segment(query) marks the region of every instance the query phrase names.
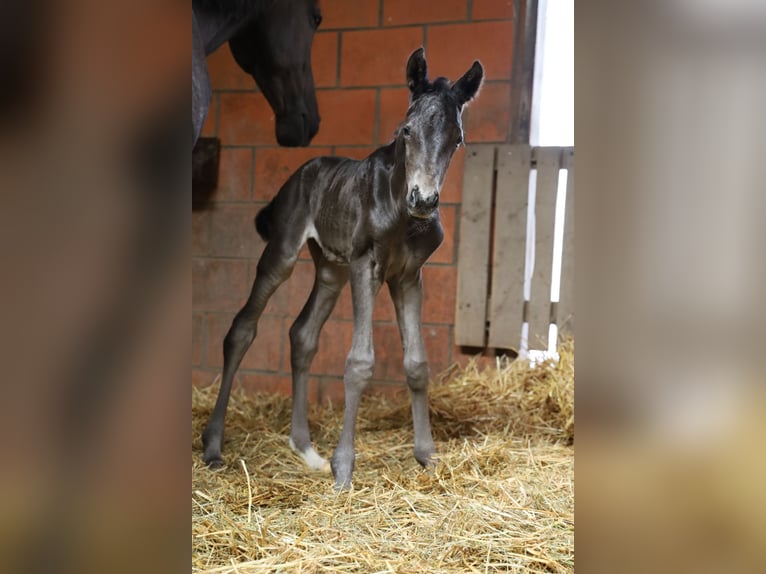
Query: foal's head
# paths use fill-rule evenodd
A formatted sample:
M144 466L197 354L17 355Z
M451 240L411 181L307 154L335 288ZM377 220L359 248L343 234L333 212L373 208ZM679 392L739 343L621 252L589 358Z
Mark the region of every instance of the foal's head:
M318 130L320 121L311 66L311 48L314 34L321 21L318 0L274 0L264 3L261 13L229 41L232 54L242 69L252 75L275 113L276 121L276 137L279 144L285 146L307 146Z
M428 79L426 62L423 48L419 48L410 56L407 66L407 81L411 94L411 102L404 122L400 125L397 135L397 145L404 145L407 193L406 201L409 214L414 217L429 218L438 206L440 191L452 156L463 141L461 115L464 105L476 95L482 83L484 71L482 66L477 60L460 79L451 84L446 78L440 77L431 83Z

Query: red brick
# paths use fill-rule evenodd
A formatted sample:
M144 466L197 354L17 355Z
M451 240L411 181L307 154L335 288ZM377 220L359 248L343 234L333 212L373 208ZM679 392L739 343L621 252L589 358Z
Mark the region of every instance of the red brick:
M320 29L326 30L340 28L373 27L378 26L379 12L379 0L327 0L320 3L323 20Z
M290 302L287 314L293 319L297 317L308 299L313 284L315 272L313 262L299 262L293 274L295 280L289 288L289 298ZM395 321L395 311L387 287L383 286L376 299L373 316L374 321ZM350 283L346 283L330 318L345 320L353 320L353 307Z
M330 406L341 407L344 405L345 395L345 390L342 377L323 377L319 383L319 402L325 406Z
M289 302L283 313L294 321L307 301L312 288L315 274L313 261L298 261L291 277L288 281L287 293ZM396 313L388 288L384 285L380 290L376 298L373 316L374 321L391 322L396 321ZM332 319L353 320L353 308L350 284L346 283L331 316ZM283 312L274 310L273 314L279 314Z
M229 46L226 44L208 57L207 62L211 83L214 90L247 90L251 91L256 88L256 84L252 76L241 69L232 56Z
M310 252L308 248L308 244L306 242L299 253L299 260L310 261L312 261L312 258Z
M204 321L203 315L199 313L193 313L192 318L192 365L198 366L202 364L203 357Z
M387 285L381 286L381 288L376 298L373 316L374 321L396 321L396 312Z
M440 203L460 203L462 200L463 174L464 168L465 146L461 146L455 153L452 158L442 189L440 197Z
M335 156L344 157L349 157L353 159L364 159L379 148L373 146L349 147L343 146L335 147Z
M332 318L339 319L353 320L353 308L350 283L347 283L344 287L341 293L335 308L331 316Z
M243 373L238 376L243 388L247 392L253 392L267 394L277 394L285 396L291 396L292 392L292 381L291 376L266 373ZM317 381L309 380L308 385L308 399L310 403L316 403L318 400L318 385Z
M210 250L210 228L211 210L206 210L202 211L192 211L192 256L204 256L209 254Z
M430 257L429 261L435 263L454 263L454 244L455 218L456 208L453 206L442 206L439 211L442 225L444 232L444 239L441 245Z
M252 204L217 204L211 213L211 253L216 256L225 257L258 258L262 252L265 244L255 230L253 220L257 210Z
M351 347L352 335L352 323L347 321L338 321L331 318L325 325L320 336L318 352L313 362L311 370L311 374L334 375L343 376L346 358Z
M370 396L385 397L393 402L407 401L408 390L405 383L401 381L386 382L372 381L372 383L366 392L366 396Z
M375 366L373 374L373 378L377 380L404 380L402 343L397 324L387 323L389 324L375 323L373 334L375 353Z
M277 145L275 133L275 117L267 101L261 93L247 92L219 94L220 102L220 116L219 135L223 145Z
M423 330L423 336L427 354L432 379L450 366L451 362L451 352L452 342L450 336L450 330L449 326L424 325Z
M423 304L423 323L437 323L450 324L454 323L454 318L456 295L456 267L434 266L426 264L423 270L424 299Z
M477 142L507 142L510 118L510 83L486 84L481 90L478 98L469 105L463 116L464 136L466 141L470 143Z
M345 400L345 390L342 378L338 378L324 377L320 383L320 401L323 406L332 406L338 408L343 408ZM397 382L391 383L385 382L373 381L366 391L364 396L384 396L394 401L406 401L408 392L406 386L403 382Z
M246 201L250 199L252 194L253 153L251 149L235 148L223 148L220 155L218 184L215 194L216 201Z
M442 0L438 2L414 2L410 0L383 0L383 22L385 26L406 24L440 22L465 20L467 13L467 0Z
M194 310L207 311L237 311L245 301L249 288L247 284L247 260L235 260L194 258L192 262L192 306Z
M304 163L315 157L330 154L330 148L323 148L312 147L308 148L260 148L256 150L255 159L254 196L255 200L269 201L274 197L282 186L292 174L296 170Z
M218 98L215 93L212 98L206 119L202 127L200 134L201 137L216 137L217 131L216 111L218 106Z
M374 90L328 90L318 92L318 104L322 119L319 130L313 141L314 145L369 145L373 144L376 99Z
M209 386L215 381L216 377L220 374L218 370L209 370L192 368L191 372L192 382L192 386L202 388Z
M485 70L485 79L509 79L511 75L513 42L513 22L508 21L436 26L429 27L427 38L427 56L429 69L433 71L432 76L443 75L454 81L464 74L471 66L474 60L480 60Z
M404 121L409 104L409 98L410 92L406 87L399 89L381 89L380 94L380 99L378 141L380 145L387 144L393 140L394 132L402 121Z
M313 261L299 261L296 265L292 275L288 282L288 294L289 303L286 313L291 319L291 323L299 314L308 300L315 278L315 269ZM352 319L353 315L353 311L350 293L350 288L347 282L330 317L337 319Z
M341 52L341 86L406 85L406 62L412 52L423 45L423 30L418 27L401 28L348 32L343 34Z
M337 77L337 59L338 37L339 33L335 32L320 32L315 35L312 47L312 70L314 81L316 87L327 87L336 85Z
M377 380L400 381L406 380L403 364L403 351L401 339L398 328L395 324L376 324L374 330L374 339L376 363L373 378ZM450 362L449 326L425 325L422 329L423 340L425 345L432 376L436 375L448 367Z
M508 19L513 18L514 9L512 0L473 0L472 18L475 20L490 19Z
M278 371L281 365L282 339L282 318L262 315L258 323L258 332L255 340L242 361L241 368L255 370ZM223 367L223 339L231 326L234 314L211 314L207 314L207 330L206 367Z

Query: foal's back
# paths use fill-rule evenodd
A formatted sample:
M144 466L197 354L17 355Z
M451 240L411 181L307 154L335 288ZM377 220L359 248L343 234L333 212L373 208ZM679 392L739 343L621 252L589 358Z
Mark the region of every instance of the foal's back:
M325 257L331 262L347 264L359 253L371 248L385 246L385 251L391 253L406 246L405 237L412 238L431 228L437 241L433 248L437 247L441 240L441 229L437 211L431 223L420 222L416 227L403 209L402 200L392 189L392 178L396 163L394 155L394 142L380 148L362 160L327 156L315 158L302 165L286 182L272 201L256 217L256 227L264 239L271 240L274 233L286 234L294 241L305 242L309 237L318 243Z

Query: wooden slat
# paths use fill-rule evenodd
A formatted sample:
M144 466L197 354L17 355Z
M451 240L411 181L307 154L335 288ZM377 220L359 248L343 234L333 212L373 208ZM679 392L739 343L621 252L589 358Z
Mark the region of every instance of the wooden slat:
M561 148L542 148L537 148L537 176L535 210L535 255L534 272L532 276L530 299L527 309L527 321L529 325L528 349L547 349L548 334L551 315L551 283L556 200L561 154Z
M530 162L531 148L527 145L498 146L497 167L497 182L492 267L492 284L490 300L490 317L489 347L519 350L524 306L524 278Z
M570 149L564 151L563 164L568 171L567 178L565 214L563 242L561 280L559 301L556 312L556 321L560 335L574 335L574 281L575 259L574 241L575 223L574 192L575 164L573 150Z
M460 237L458 253L458 278L455 329L455 341L456 345L484 347L486 339L487 297L492 192L495 150L494 145L475 145L469 147L466 152L460 225Z

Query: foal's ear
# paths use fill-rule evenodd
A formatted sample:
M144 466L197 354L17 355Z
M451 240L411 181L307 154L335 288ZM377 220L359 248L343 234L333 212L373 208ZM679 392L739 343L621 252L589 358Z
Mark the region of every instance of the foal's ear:
M452 86L452 90L461 107L466 103L473 99L477 93L482 83L484 75L484 71L483 67L479 61L475 61L470 69L458 80Z
M424 48L422 46L412 53L408 60L406 72L407 74L407 84L412 95L412 99L415 99L425 91L428 85L427 70L427 65L425 57Z

